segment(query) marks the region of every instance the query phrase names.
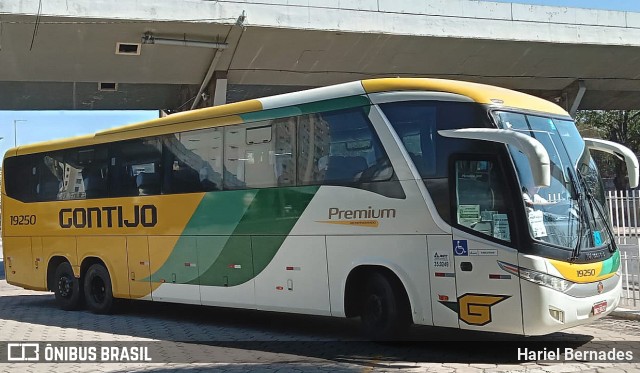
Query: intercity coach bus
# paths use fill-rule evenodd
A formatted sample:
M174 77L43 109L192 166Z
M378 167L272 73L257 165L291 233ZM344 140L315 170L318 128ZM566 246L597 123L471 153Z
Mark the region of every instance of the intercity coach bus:
M638 185L638 160L628 148L608 141L581 138L571 117L556 104L522 93L475 83L421 78L395 78L366 80L191 111L104 131L92 135L17 147L5 154L2 187L2 228L7 282L24 288L53 291L58 305L67 311L84 307L96 313L108 313L117 298L173 302L344 317L360 317L367 336L376 339L392 338L411 323L527 335L545 334L595 320L616 308L621 290L620 259L608 221L601 179L589 150L607 151L625 160L631 187Z

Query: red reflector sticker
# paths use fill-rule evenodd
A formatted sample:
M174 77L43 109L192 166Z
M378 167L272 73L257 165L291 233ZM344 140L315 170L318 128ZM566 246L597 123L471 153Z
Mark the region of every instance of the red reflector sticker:
M489 274L489 279L511 279L511 275L492 274L491 274Z
M449 299L449 297L445 295L438 295L438 299L441 301L448 301Z
M434 273L435 277L455 277L455 273L448 273L436 272Z

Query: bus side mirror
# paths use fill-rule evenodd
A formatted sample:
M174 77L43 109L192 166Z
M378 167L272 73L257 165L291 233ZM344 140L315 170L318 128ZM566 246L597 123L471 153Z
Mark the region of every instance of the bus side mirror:
M591 150L596 150L612 154L625 161L627 172L629 179L630 188L636 188L639 184L639 164L636 155L628 148L620 144L611 141L589 138L585 138L584 141L587 148Z
M437 131L441 136L454 138L480 140L500 143L513 146L522 152L527 157L535 185L541 187L548 187L551 181L550 160L548 153L542 144L537 140L524 134L511 130L484 128L468 128L466 129L444 130Z

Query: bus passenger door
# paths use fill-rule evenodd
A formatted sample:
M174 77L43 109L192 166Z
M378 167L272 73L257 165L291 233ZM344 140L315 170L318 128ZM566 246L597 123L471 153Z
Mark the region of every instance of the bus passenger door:
M148 236L129 236L127 239L127 258L129 273L129 279L130 297L134 299L138 298L151 299L150 264L149 259Z
M458 228L454 228L451 249L454 259L456 276L457 302L451 305L458 313L461 328L521 334L523 330L519 278L505 271L502 266L518 266L518 253L511 243L514 238L514 210L499 163L488 156L484 157L473 156L471 160L461 159L454 161L451 180L454 188L452 219Z
M501 269L498 262L507 263L517 263L517 250L503 246L498 246L491 242L476 238L469 234L454 229L454 236L451 244L456 268L457 306L461 329L483 330L519 334L523 334L519 278L508 273Z

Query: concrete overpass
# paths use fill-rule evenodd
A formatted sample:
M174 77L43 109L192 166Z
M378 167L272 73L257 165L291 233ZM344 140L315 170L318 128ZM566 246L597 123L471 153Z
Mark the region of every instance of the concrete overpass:
M161 0L17 0L0 2L0 109L164 109L177 110L378 76L424 76L450 78L495 84L528 92L562 103L566 108L597 109L639 109L640 101L640 13L537 6L464 0L261 0L257 1ZM148 41L155 44L141 44L145 34Z

